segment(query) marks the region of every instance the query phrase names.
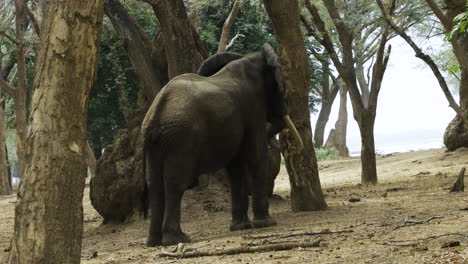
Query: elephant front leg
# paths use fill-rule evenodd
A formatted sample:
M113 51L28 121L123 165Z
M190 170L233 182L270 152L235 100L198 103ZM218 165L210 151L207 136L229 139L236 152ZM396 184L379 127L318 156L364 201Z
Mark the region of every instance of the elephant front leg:
M228 176L230 181L231 193L232 223L231 221L230 229L231 231L248 229L252 228L252 224L247 214L248 210L248 195L246 185L247 185L246 176L246 170L244 165L238 163L234 163L227 166Z
M267 187L269 178L267 169L268 167L268 159L266 157L259 161L253 175L252 199L252 203L254 218L253 225L255 228L259 228L271 226L278 224L269 214L269 201Z

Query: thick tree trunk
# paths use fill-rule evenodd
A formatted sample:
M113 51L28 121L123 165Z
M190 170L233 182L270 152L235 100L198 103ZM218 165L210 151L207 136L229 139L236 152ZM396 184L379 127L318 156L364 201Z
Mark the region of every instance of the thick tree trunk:
M201 41L198 34L191 25L186 12L183 0L160 0L153 4L152 4L156 15L160 23L162 32L164 37L164 43L168 67L169 79L181 74L191 72L197 72L198 68L205 58L209 56Z
M0 195L8 195L12 193L11 182L7 164L8 157L7 156L6 148L4 138L5 140L4 125L4 116L3 103L1 103L0 106Z
M313 144L308 105L309 78L308 67L308 60L299 24L299 10L297 0L291 1L284 1L264 0L265 7L269 16L272 21L278 44L278 52L282 66L282 70L286 92L289 102L289 112L292 119L296 121L295 124L304 142L304 148L301 152L297 147L297 144L290 133L281 133L281 139L282 151L285 158L287 170L290 177L291 191L292 209L296 211L313 210L320 210L327 207L321 188L316 157Z
M80 263L81 255L81 243L83 228L83 209L82 204L84 184L86 172L86 116L88 96L95 79L99 36L102 20L102 1L54 1L49 3L49 8L41 29L41 47L36 64L36 73L34 81L34 94L32 100L31 124L28 133L26 149L28 154L24 177L21 181L15 213L15 228L9 260L9 264L24 263Z
M444 143L449 150L454 150L461 147L468 147L468 37L462 38L452 37L451 42L454 52L459 64L462 65L461 70L461 78L459 87L460 103L461 112L463 113L464 118L457 117L449 123L444 135ZM450 22L459 14L465 11L465 0L444 0L447 6L447 10L445 18ZM447 29L448 32L451 29Z
M374 122L375 118L369 113L363 114L368 116L363 118L359 125L360 130L361 134L361 159L362 171L361 180L362 184L377 184L376 158L374 136L373 129L374 131Z

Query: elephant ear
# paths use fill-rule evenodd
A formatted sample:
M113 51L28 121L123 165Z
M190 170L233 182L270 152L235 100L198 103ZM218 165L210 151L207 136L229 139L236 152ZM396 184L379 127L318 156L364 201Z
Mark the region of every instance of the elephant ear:
M263 56L265 57L267 64L271 67L275 67L273 68L279 67L280 64L279 64L276 52L274 50L271 46L270 44L266 43L263 46Z
M267 65L273 69L275 76L275 80L278 86L279 91L284 94L284 91L281 72L281 68L279 63L277 54L271 46L270 44L266 43L263 45L263 49L262 53L265 58Z
M203 62L198 70L197 74L203 76L207 77L212 75L216 73L220 70L226 65L232 61L240 59L244 57L242 54L233 53L229 52L222 52L211 56Z

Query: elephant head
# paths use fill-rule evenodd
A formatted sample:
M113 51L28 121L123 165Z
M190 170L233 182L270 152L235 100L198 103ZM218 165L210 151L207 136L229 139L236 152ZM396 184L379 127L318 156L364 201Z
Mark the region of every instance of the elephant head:
M291 130L301 150L303 147L303 143L301 138L288 113L287 100L283 83L281 68L276 54L273 48L267 43L265 43L261 53L264 59L264 75L264 85L267 92L267 102L269 103L267 121L267 133L270 138L279 132L285 125ZM205 60L200 67L197 74L206 77L214 75L231 62L244 58L246 55L228 52L222 52L214 55Z

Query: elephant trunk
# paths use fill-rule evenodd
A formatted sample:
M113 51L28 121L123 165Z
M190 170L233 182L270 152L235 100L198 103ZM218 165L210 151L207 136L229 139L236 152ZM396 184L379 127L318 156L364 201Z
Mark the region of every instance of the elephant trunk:
M290 117L287 113L286 115L283 116L283 118L288 127L291 131L296 140L299 145L300 150L302 151L303 147L303 142L299 134Z

